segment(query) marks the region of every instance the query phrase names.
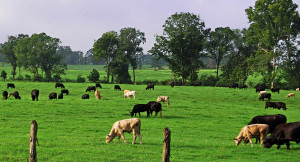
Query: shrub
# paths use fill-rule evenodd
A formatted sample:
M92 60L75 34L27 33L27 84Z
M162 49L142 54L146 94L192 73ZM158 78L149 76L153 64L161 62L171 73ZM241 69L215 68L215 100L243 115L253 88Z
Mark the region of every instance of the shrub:
M43 77L40 75L34 75L33 77L33 81L39 81L37 82L43 81Z
M26 81L30 81L31 80L31 76L29 75L25 75L25 79Z
M24 77L21 75L20 75L15 79L18 80L24 80Z
M200 81L203 86L215 86L217 82L217 81L216 77L212 75L202 74L200 77L199 81Z
M7 74L5 70L2 70L1 74L1 78L3 78L4 82L6 80L7 76Z
M78 75L77 80L76 78L76 82L82 83L86 81L84 77L81 76L83 75Z
M53 76L53 81L57 82L61 82L62 79L61 79L60 75L56 74Z
M97 82L98 81L100 76L99 72L95 69L94 69L89 73L91 74L86 77L90 80L89 81L93 82Z

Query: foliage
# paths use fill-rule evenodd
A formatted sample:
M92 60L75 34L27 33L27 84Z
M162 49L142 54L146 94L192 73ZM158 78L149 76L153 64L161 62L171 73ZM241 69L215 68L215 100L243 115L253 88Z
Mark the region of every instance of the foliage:
M63 64L68 64L73 65L77 64L81 64L85 63L83 61L84 59L83 52L79 51L71 51L73 50L69 47L71 46L59 46L57 49L56 54L60 55L62 56L62 60Z
M18 78L17 76L16 80L20 80L20 81L24 80L24 77L22 75L18 75Z
M206 74L202 74L199 79L199 82L200 80L202 86L215 86L218 80L215 76Z
M99 81L100 74L99 73L96 69L94 69L89 73L91 74L86 77L90 80L89 81L93 82L97 83L95 82Z
M126 61L125 63L124 60L126 60L125 56L119 55L117 59L111 63L111 71L114 77L116 77L116 82L121 84L125 84L132 83L131 78L128 71L129 65ZM113 83L113 80L112 81Z
M31 76L29 75L25 75L25 78L24 78L26 81L30 81L31 80Z
M78 75L76 81L76 82L81 83L85 82L86 81L84 77L81 76L83 75Z
M44 81L42 76L38 74L36 74L34 75L32 80L35 81L39 82Z
M1 73L1 78L5 81L7 77L7 74L5 70L2 70Z
M169 67L176 76L182 77L183 84L185 80L199 68L201 64L199 60L200 56L200 52L203 50L204 38L207 32L204 28L205 26L204 22L199 18L201 17L190 13L175 13L165 21L164 28L164 34L160 36L156 35L156 42L152 48L149 52L153 55L157 55L163 59L168 63Z

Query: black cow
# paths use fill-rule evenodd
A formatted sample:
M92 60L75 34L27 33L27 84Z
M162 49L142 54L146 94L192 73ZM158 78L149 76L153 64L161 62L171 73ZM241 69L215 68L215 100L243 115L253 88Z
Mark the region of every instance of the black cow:
M65 93L67 96L69 93L70 92L66 89L62 89L61 92L61 94Z
M55 88L59 87L64 88L66 87L61 83L56 83L55 86Z
M114 88L114 90L120 90L121 92L121 89L119 85L115 85Z
M151 116L154 110L155 112L155 116L157 116L157 113L160 112L160 116L161 118L161 114L162 106L160 102L152 101L151 101L146 104L149 104L151 106L150 108L150 112Z
M271 88L272 93L278 92L279 94L280 89L278 88Z
M170 87L174 87L175 85L174 81L171 81L170 85L172 86Z
M286 123L287 120L285 115L279 114L275 115L270 115L256 116L253 118L252 119L248 124L248 125L253 124L268 124L269 126L269 133L273 133L274 130L277 125L284 123Z
M99 84L101 83L96 83L96 87L101 88L103 87Z
M259 101L263 100L264 102L264 98L268 98L268 100L269 102L271 98L271 94L269 93L265 93L261 94L261 96L259 97Z
M58 99L63 99L63 93L61 93L58 95Z
M266 87L265 89L265 86L259 85L260 86L256 86L256 93L261 91L265 91Z
M84 94L82 97L82 99L89 99L89 94Z
M265 109L269 107L272 107L274 110L276 108L280 110L281 107L284 111L285 110L288 108L286 108L286 104L283 102L266 102L265 105Z
M148 84L146 88L147 91L148 89L151 90L151 87L154 91L154 84Z
M130 113L132 118L134 114L136 117L136 113L139 113L139 117L140 116L140 112L145 112L146 110L147 114L147 117L151 116L150 115L150 111L151 105L149 104L136 104L133 108L131 112Z
M281 145L286 144L288 150L289 148L290 150L290 141L295 141L297 144L300 143L300 122L295 122L291 123L284 123L277 126L272 134L264 140L264 145L266 148L270 148L275 144L277 144L277 149L279 149Z
M6 100L8 97L8 92L7 91L3 91L2 94L3 98Z
M36 101L34 100L38 101L39 91L40 90L35 89L34 90L33 89L31 93L32 101Z
M57 99L57 93L53 92L49 94L49 97L50 101L52 99Z
M234 84L230 84L229 87L230 88L238 88L239 85L236 83L232 83Z
M12 96L14 96L16 100L17 99L21 99L21 98L18 91L15 91L11 93L10 92L9 97Z
M7 83L7 90L9 87L14 88L15 88L15 85L12 83Z
M87 87L86 92L89 92L93 90L95 92L96 91L96 87L94 86L88 86L88 89Z

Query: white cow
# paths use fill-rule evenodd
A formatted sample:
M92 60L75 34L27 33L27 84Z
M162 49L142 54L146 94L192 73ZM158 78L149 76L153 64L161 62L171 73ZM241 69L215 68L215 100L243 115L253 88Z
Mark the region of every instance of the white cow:
M124 93L124 100L126 97L130 98L128 97L132 98L132 96L133 96L135 100L136 91L130 91L126 93Z
M167 102L167 106L170 107L169 96L160 96L157 98L157 102Z

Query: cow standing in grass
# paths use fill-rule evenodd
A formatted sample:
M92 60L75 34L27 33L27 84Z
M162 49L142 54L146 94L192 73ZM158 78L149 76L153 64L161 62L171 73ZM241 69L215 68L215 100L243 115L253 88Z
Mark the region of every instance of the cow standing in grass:
M6 99L8 98L8 92L7 91L3 91L2 93L3 99L7 100Z
M33 89L31 93L32 101L36 101L34 100L38 101L39 91L40 90L35 89L34 90Z
M259 136L261 140L261 142L260 146L261 148L266 137L269 132L269 126L266 124L253 124L251 125L247 125L242 128L239 134L234 140L237 146L243 141L244 141L244 145L248 143L250 141L252 147L253 147L252 136Z

